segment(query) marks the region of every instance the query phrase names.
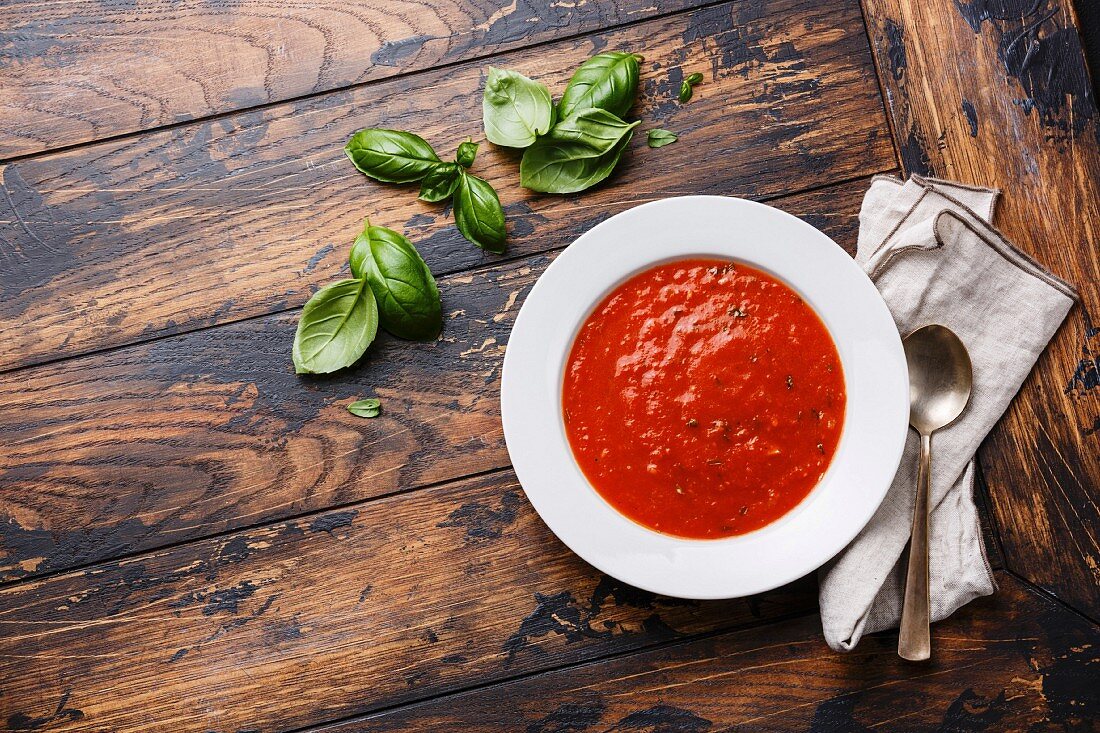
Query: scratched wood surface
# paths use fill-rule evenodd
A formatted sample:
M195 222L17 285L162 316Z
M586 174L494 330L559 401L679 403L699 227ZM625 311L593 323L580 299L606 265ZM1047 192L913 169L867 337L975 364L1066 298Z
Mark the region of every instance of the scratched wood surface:
M634 21L699 4L690 0L585 0L578 2L532 2L490 3L461 0L428 3L405 0L352 0L287 3L276 0L241 0L230 5L192 0L153 0L136 5L125 0L103 0L92 11L86 3L14 0L0 4L0 159L52 149L313 94Z
M1093 713L1100 704L1100 634L1094 625L1028 590L1012 577L1000 574L1001 594L977 602L934 633L935 661L926 666L907 664L897 659L895 634L868 638L850 655L836 655L821 640L818 618L810 616L681 644L627 657L549 673L326 728L331 733L389 733L430 730L564 732L637 731L683 733L736 730L743 731L868 733L872 731L937 731L943 733L994 731L1094 731Z
M756 598L706 603L657 598L602 576L559 544L527 503L513 474L507 471L446 486L348 507L284 524L277 524L0 590L0 720L42 716L58 706L81 712L62 722L66 730L134 730L153 720L175 731L289 730L467 686L635 648L684 635L804 612L815 606L814 584L806 581Z
M414 188L377 185L355 171L341 149L354 130L375 125L417 130L448 157L467 136L482 140L479 97L487 64L476 62L154 133L7 164L3 171L0 277L0 370L300 306L317 286L336 277L364 218L409 232L437 275L498 261L460 238L447 207L417 201ZM858 5L853 1L767 0L716 6L501 57L492 62L543 80L560 93L573 68L596 48L645 48L643 96L637 110L647 128L665 125L682 133L681 145L651 151L639 133L613 184L573 197L539 196L519 188L517 155L485 144L475 165L476 173L495 183L511 223L510 255L566 244L595 222L643 200L673 194L718 192L759 197L800 190L896 166ZM683 74L697 70L708 77L689 106L673 100ZM703 150L715 165L698 166ZM33 331L16 326L35 322Z
M0 375L0 443L9 447L0 454L0 581L30 576L390 492L508 465L499 413L499 372L513 319L529 289L552 258L536 255L440 280L446 323L442 339L424 345L381 336L361 367L332 377L303 379L292 374L288 352L298 313L287 313ZM859 204L869 180L861 180L771 202L807 219L848 247L854 248ZM386 404L384 416L366 423L346 412L345 404L365 395L379 395Z
M1028 200L1082 215L1029 222L1031 204L1011 203L999 224L1023 246L1095 299L1095 100L1079 91L1080 55L1068 10L1022 3L879 0L810 0L512 2L221 3L19 3L0 6L0 658L0 725L12 730L339 731L452 729L553 731L870 730L1092 730L1100 708L1098 628L1063 603L1095 615L1096 469L1088 432L1100 383L1089 342L1098 332L1080 311L983 454L988 544L1005 552L1000 591L936 627L938 657L929 668L898 664L891 633L865 639L854 655L836 656L821 643L812 577L753 599L701 604L656 597L604 577L563 548L533 513L509 469L499 418L499 370L510 327L528 289L560 248L595 223L638 202L680 193L726 193L763 199L813 222L851 251L868 176L898 167L1023 189ZM484 255L458 237L446 209L416 202L413 190L373 185L351 170L339 150L350 131L375 124L418 130L448 156L465 136L481 139L478 100L485 66L513 67L561 89L572 67L595 50L619 47L644 52L641 126L676 129L682 141L654 152L639 138L610 183L576 197L538 197L517 187L516 158L483 144L475 170L499 187L513 234L505 259ZM330 378L295 378L286 352L300 304L342 269L351 237L365 215L409 233L439 276L447 322L441 340L423 345L382 337L361 366ZM385 399L383 418L353 419L343 405L368 394ZM706 76L689 106L671 101L682 74Z
M1100 314L1100 121L1069 3L1046 0L991 2L984 0L865 0L873 46L904 168L1004 190L995 224L1017 245L1078 287L1083 301L1071 313L1005 417L979 454L1010 567L1096 618L1100 618L1100 512L1096 492L1100 482L1100 388L1096 356L1100 351L1100 323L1089 314Z

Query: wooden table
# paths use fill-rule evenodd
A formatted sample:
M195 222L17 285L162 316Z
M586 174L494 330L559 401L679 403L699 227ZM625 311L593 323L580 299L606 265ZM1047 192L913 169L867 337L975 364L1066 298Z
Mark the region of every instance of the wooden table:
M11 0L0 6L0 636L0 722L10 730L183 731L399 730L642 731L1092 730L1100 713L1100 372L1100 249L1100 122L1069 3L1052 0L592 0L494 5L474 0L58 2ZM513 319L531 285L560 249L599 220L644 200L695 192L765 199L818 225L852 251L860 200L873 174L918 172L1006 189L997 226L1084 295L980 454L988 536L1001 590L935 627L933 663L900 663L892 633L866 638L852 655L832 654L821 639L813 577L755 598L702 604L652 596L602 576L562 547L534 514L509 468L499 417L499 370ZM678 144L650 151L640 135L611 183L574 197L540 196L519 188L515 157L485 144L474 170L499 188L512 231L506 256L487 255L462 241L445 210L362 178L340 151L354 129L381 125L418 131L448 155L466 136L481 140L480 89L489 64L520 70L560 91L576 63L605 47L644 53L641 120L682 133ZM362 366L328 378L296 378L288 354L299 308L315 288L337 277L362 217L411 236L439 278L447 321L441 340L423 345L382 337ZM352 398L381 396L385 416L362 422L343 409ZM669 101L682 76L698 70L706 77L688 106Z

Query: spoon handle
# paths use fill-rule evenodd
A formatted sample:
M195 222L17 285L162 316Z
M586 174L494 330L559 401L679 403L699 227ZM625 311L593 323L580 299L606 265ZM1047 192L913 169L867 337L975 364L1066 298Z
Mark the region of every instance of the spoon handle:
M921 434L919 466L911 536L910 551L899 637L898 652L902 658L913 661L930 659L930 615L928 533L929 507L929 484L931 461L931 434Z

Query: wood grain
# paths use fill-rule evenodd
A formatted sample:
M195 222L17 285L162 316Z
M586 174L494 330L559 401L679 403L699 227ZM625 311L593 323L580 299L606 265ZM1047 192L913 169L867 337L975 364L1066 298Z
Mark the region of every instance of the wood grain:
M600 575L558 543L530 507L510 471L338 510L0 590L0 717L11 729L27 721L49 719L49 730L285 731L457 689L699 633L812 610L815 584L809 580L751 599L700 603L660 598Z
M912 665L897 658L895 634L866 637L852 654L832 653L821 639L819 620L812 616L541 675L325 728L326 733L371 733L433 730L601 733L634 731L698 733L727 730L829 733L868 733L872 731L1095 731L1094 713L1100 706L1100 631L1074 614L1035 595L1010 576L998 574L1001 592L993 599L982 599L934 628L935 658L928 664Z
M521 2L489 3L461 0L428 3L405 0L323 0L300 3L248 0L228 4L183 0L154 0L137 5L123 0L104 0L91 9L87 3L14 0L0 5L0 160L322 92L478 57L634 21L696 5L690 0L594 0L548 3Z
M995 223L1021 248L1079 287L1082 299L1039 362L1023 389L980 453L1009 567L1096 617L1100 617L1100 513L1094 492L1100 483L1100 388L1096 356L1100 330L1089 315L1100 313L1100 132L1097 109L1069 4L1052 1L994 3L981 0L864 0L875 54L903 164L911 172L925 173L1005 190Z
M536 256L440 280L446 324L441 339L432 343L400 342L382 335L359 366L324 379L295 377L288 354L298 313L287 313L178 336L124 349L0 375L0 515L0 581L28 577L409 488L508 465L499 416L499 379L504 350L516 312L551 256ZM772 202L807 219L854 252L858 208L869 181L864 179ZM384 415L371 421L354 418L344 407L355 398L376 395L383 399Z
M447 207L418 202L413 188L373 184L355 171L341 152L347 137L357 128L382 125L417 130L448 157L466 136L481 140L480 99L484 63L451 67L263 109L9 164L0 172L0 370L300 306L318 285L336 278L363 218L408 232L438 275L497 261L460 238ZM672 194L717 193L759 197L789 193L892 168L896 165L858 7L853 0L765 0L714 6L493 59L493 64L522 71L560 92L574 67L596 49L643 48L646 56L640 115L646 128L664 126L681 134L678 144L651 151L640 133L612 181L580 196L538 196L519 188L517 155L485 144L473 169L497 187L511 223L510 257L563 246L595 222L639 202ZM682 74L697 71L706 76L689 105L674 101Z

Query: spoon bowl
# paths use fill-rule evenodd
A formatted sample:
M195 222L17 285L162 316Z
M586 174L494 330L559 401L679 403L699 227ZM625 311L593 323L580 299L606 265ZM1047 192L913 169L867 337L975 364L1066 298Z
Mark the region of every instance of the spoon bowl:
M915 331L902 341L910 377L910 423L919 433L931 433L950 424L960 416L969 400L972 387L972 365L966 348L954 332L942 325L929 325Z

